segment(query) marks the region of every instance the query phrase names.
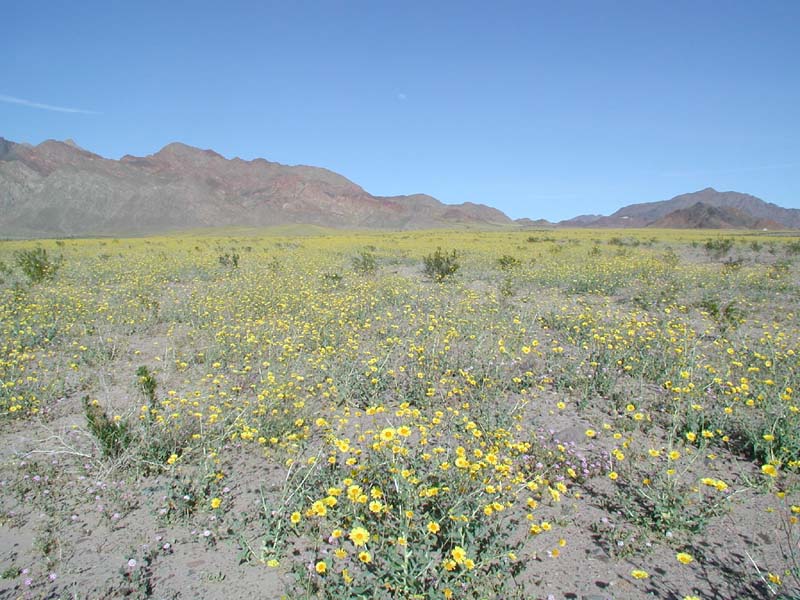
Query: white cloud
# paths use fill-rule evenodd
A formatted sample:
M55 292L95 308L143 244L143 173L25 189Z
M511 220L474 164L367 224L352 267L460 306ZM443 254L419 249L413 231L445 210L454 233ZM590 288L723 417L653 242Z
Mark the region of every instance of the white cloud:
M0 94L0 101L8 103L16 104L39 109L67 113L90 114L101 114L97 112L89 110L74 108L58 106L36 102L11 96Z

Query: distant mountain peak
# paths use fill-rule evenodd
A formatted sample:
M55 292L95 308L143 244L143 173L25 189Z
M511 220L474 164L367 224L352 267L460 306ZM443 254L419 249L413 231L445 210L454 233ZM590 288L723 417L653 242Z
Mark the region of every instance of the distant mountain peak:
M173 142L166 145L151 157L158 158L214 158L226 160L222 155L210 149L203 149L179 142Z
M86 159L96 160L102 157L80 147L71 140L62 140L48 139L35 146L31 146L27 144L14 144L14 155L28 164L35 164L37 170L47 172L65 164L75 165Z
M687 208L681 208L671 212L660 219L649 224L648 227L657 228L690 229L763 229L772 230L781 229L781 225L772 220L758 218L753 216L745 210L727 206L716 206L699 201Z
M785 229L800 228L800 210L783 208L764 201L752 195L733 191L720 192L710 186L698 191L679 195L667 200L634 204L621 208L609 216L590 218L583 216L560 222L560 226L583 227L607 227L632 228L637 227L718 228Z

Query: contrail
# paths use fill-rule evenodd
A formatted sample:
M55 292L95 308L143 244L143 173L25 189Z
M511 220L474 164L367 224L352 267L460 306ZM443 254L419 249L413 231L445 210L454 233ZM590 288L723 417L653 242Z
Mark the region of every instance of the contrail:
M57 106L53 105L36 102L11 96L0 94L0 101L10 103L51 111L67 113L90 114L102 114L95 111L75 108Z

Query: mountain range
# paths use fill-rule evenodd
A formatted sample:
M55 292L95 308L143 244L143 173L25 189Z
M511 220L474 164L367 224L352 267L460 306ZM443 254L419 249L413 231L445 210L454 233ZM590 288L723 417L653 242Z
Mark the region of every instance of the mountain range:
M11 142L0 137L0 235L18 237L141 234L221 226L243 226L256 227L299 223L334 227L410 229L463 225L509 225L513 221L499 210L475 203L447 205L425 194L386 197L374 196L344 177L326 169L308 166L288 166L258 158L254 160L228 159L211 150L204 150L179 143L171 143L154 154L143 157L125 155L119 160L107 159L79 147L73 142L48 140L36 146Z
M316 225L343 228L413 229L462 226L534 228L549 227L629 227L771 229L800 228L800 210L783 208L740 192L719 192L710 188L663 201L628 205L609 216L583 215L554 225L543 220L512 219L496 208L471 202L449 205L423 193L404 196L375 196L341 175L320 167L288 166L258 158L254 160L228 159L215 152L173 142L154 154L142 157L127 155L118 160L107 159L79 147L75 142L49 140L35 146L12 142L0 137L0 236L17 238L104 235L138 235L219 226L259 227L292 224Z

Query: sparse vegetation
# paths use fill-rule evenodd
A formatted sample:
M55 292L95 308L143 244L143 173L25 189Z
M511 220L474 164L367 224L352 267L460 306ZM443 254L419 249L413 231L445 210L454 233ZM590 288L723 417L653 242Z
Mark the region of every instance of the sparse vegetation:
M577 593L574 582L625 581L634 596L656 589L665 596L769 597L768 584L788 597L798 592L797 556L788 549L800 537L800 411L796 403L800 363L797 265L782 248L791 241L744 234L723 258L706 248L707 232L555 231L529 244L527 232L427 232L293 238L74 240L60 247L69 270L33 285L15 268L0 285L0 434L6 446L0 517L10 536L30 531L30 545L0 557L0 593L63 598L77 588L90 597L165 597L258 590L266 598L520 598ZM3 242L0 255L9 265L17 254L40 247L27 242ZM221 268L219 256L240 247L249 259ZM734 559L746 549L758 566Z
M449 252L445 251L438 247L435 252L425 256L423 259L425 273L428 277L437 281L441 281L457 272L461 266L458 260L458 255L455 249Z

